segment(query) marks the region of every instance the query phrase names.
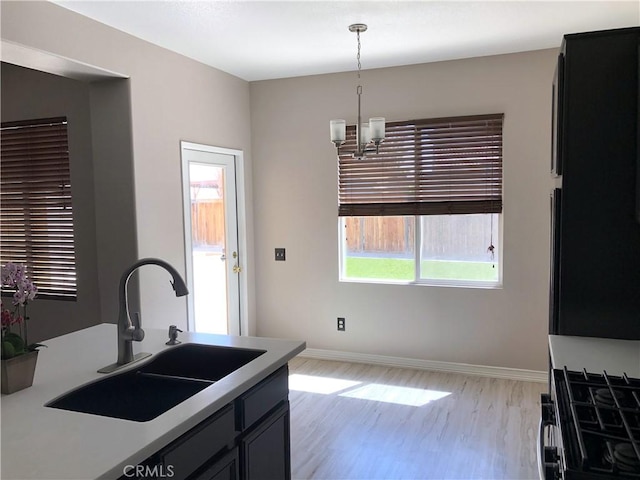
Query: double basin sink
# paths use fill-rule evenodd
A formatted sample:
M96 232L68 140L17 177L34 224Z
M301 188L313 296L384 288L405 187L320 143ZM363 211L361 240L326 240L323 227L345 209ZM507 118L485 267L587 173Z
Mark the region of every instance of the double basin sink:
M55 408L141 422L145 422L153 419L255 359L267 351L262 350L194 344L189 343L170 348L155 355L149 360L135 368L105 378L77 388L49 402L45 406Z

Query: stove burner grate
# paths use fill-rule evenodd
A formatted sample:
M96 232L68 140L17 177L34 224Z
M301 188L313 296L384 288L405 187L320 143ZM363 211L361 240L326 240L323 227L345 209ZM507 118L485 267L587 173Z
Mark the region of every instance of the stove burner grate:
M607 444L607 450L604 455L604 460L613 466L617 466L622 471L634 473L640 473L640 459L634 450L632 443L617 443L612 448L610 444Z
M569 372L565 366L562 378L564 386L556 389L566 400L560 402L561 412L566 408L566 417L573 427L567 430L574 432L565 444L565 448L570 458L569 464L577 466L577 471L597 473L607 478L614 477L640 479L640 380L628 378L625 374L621 377L610 376L605 372L601 375L585 372Z
M612 390L608 388L597 388L594 393L594 398L597 404L600 404L608 406L614 406L622 402L625 397L624 391L616 390Z

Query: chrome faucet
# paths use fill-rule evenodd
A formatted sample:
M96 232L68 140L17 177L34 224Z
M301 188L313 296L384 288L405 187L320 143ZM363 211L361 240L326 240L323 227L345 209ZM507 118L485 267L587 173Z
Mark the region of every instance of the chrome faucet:
M149 352L133 355L132 341L142 341L144 337L144 331L141 327L140 315L136 312L134 321L131 320L128 308L128 298L127 289L129 279L135 270L142 266L151 264L161 266L171 274L173 279L171 283L177 297L184 296L189 293L187 288L183 279L173 266L162 260L155 258L144 258L135 263L125 271L121 277L119 285L119 308L117 340L118 350L118 355L117 362L101 369L97 372L104 373L108 373L130 363L150 356Z

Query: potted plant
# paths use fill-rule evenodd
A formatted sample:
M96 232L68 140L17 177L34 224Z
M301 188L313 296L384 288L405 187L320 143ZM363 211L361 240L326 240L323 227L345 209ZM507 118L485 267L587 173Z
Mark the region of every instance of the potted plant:
M37 287L29 280L24 265L9 262L1 268L0 278L3 293L14 291L10 308L5 308L4 300L0 305L1 315L1 392L7 394L32 386L38 352L38 347L43 346L37 343L29 344L27 334L27 306L29 301L34 299L37 293Z

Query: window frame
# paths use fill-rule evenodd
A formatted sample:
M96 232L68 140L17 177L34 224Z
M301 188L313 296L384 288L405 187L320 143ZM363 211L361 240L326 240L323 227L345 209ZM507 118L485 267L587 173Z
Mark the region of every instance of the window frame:
M504 113L405 121L389 123L387 139L380 146L379 152L368 153L363 160L351 158L347 152L355 141L355 125L347 126L347 141L338 154L338 226L339 248L339 280L346 282L426 285L483 288L501 288L503 284L503 163ZM421 217L428 215L454 215L459 214L497 214L498 246L496 250L497 281L422 278L422 254L421 247L422 225ZM414 217L414 277L411 281L390 279L352 278L346 276L347 247L344 217L378 217L395 216ZM412 128L415 132L412 144Z

